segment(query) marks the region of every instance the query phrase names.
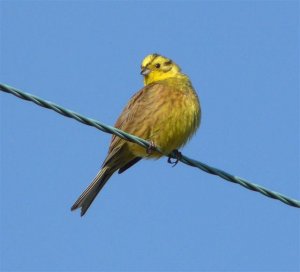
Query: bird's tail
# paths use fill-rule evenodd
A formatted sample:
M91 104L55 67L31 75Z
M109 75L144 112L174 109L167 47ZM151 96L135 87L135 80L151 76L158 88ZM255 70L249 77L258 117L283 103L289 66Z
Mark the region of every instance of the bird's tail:
M114 172L110 167L105 166L99 171L97 175L91 183L86 189L80 196L71 208L71 211L81 208L81 216L83 216L86 212L94 200L97 195L103 187Z

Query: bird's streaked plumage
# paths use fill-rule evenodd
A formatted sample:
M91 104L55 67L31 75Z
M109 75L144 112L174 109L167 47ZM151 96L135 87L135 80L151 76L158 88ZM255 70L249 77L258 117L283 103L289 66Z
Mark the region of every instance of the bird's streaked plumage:
M131 98L116 122L115 127L139 137L152 142L166 154L172 153L170 152L181 147L190 139L200 125L201 111L198 97L188 77L182 73L180 67L171 60L158 54L151 54L144 59L141 66L141 73L144 77L144 82L145 86ZM122 173L143 158L158 158L162 156L159 152L148 153L146 149L134 143L126 141L114 135L113 134L107 157L103 163L102 167L92 182L73 205L71 211L81 207L81 216L84 215L97 195L115 171Z

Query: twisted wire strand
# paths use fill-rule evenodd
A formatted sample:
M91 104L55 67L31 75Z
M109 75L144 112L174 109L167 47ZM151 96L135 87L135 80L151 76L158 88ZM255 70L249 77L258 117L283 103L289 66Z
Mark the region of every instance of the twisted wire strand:
M145 148L154 148L148 141L127 133L121 130L114 127L103 124L96 120L85 117L75 112L66 109L56 104L42 99L38 97L28 93L19 90L9 86L5 84L0 84L0 90L4 92L12 94L19 98L32 102L42 107L53 110L58 113L62 115L67 117L72 118L86 125L92 126L104 132L115 135L123 139L136 143ZM190 166L195 167L210 174L218 176L227 181L238 184L242 186L247 189L258 192L270 198L278 200L288 205L298 208L300 208L300 201L290 198L284 195L277 192L272 191L259 185L252 183L242 178L235 176L224 171L210 166L196 160L187 157L183 155L179 158L173 151L171 154L164 154L158 147L154 147L155 150L161 153L166 156L174 158Z

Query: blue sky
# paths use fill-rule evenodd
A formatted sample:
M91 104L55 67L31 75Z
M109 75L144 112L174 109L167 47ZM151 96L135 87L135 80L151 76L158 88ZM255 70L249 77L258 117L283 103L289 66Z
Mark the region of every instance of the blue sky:
M182 1L146 2L128 1L118 2L86 1L1 1L1 20L0 81L105 123L112 125L131 96L142 87L139 64L147 54L157 52L173 59L191 79L200 97L203 112L201 128L197 134L182 151L186 155L297 199L300 199L299 179L299 1ZM121 271L300 271L300 210L281 203L180 163L174 169L164 160L141 162L123 174L113 176L85 216L81 218L78 212L70 212L71 205L93 178L105 157L110 139L109 135L7 94L1 92L1 247L1 271Z

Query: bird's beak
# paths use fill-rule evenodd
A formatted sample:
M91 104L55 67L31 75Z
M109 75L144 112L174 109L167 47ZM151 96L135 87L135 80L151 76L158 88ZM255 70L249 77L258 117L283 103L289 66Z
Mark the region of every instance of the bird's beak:
M150 69L146 68L142 68L141 72L139 73L144 76L148 75L151 71Z

